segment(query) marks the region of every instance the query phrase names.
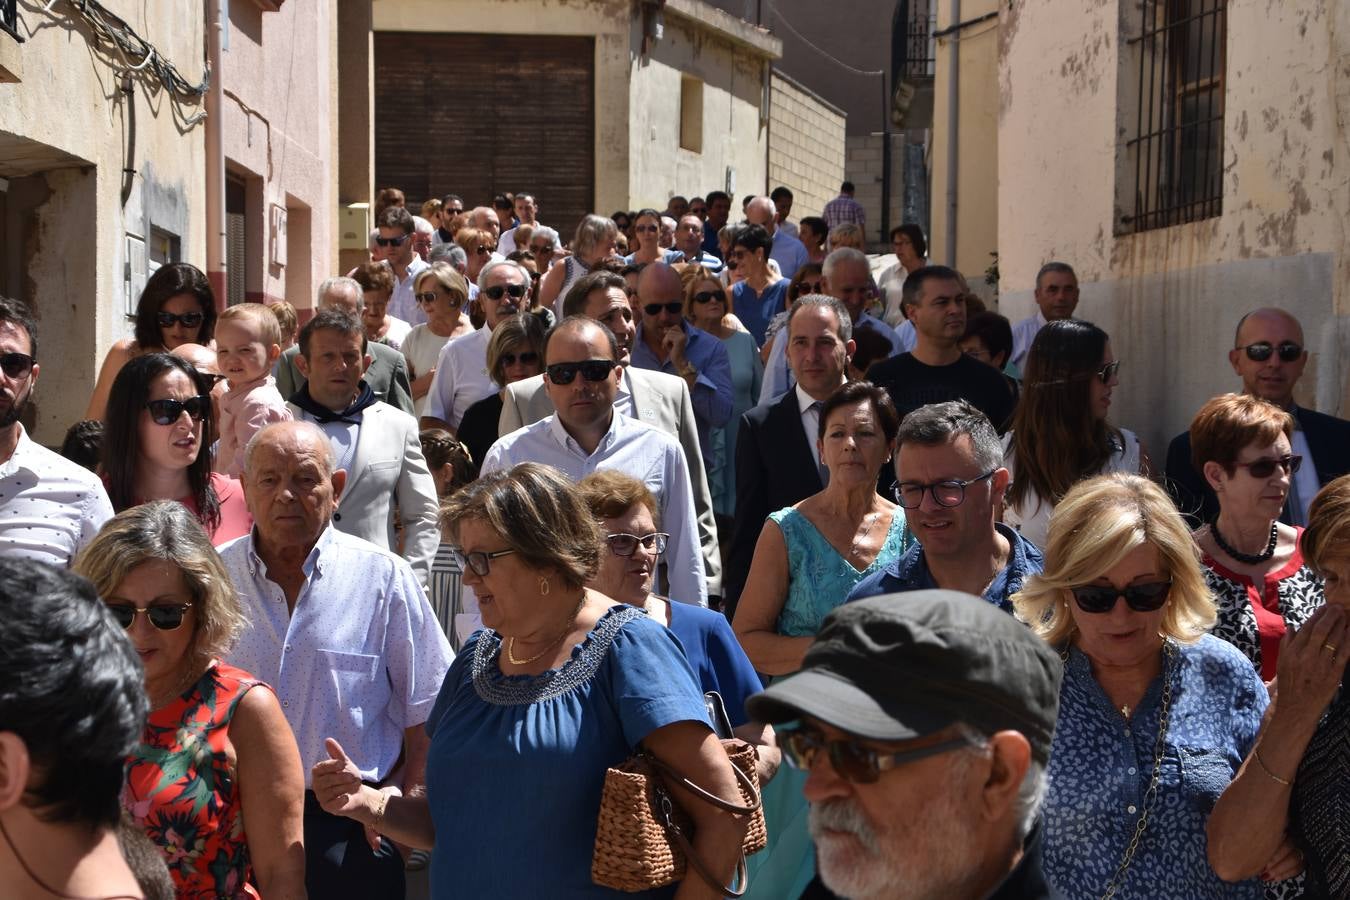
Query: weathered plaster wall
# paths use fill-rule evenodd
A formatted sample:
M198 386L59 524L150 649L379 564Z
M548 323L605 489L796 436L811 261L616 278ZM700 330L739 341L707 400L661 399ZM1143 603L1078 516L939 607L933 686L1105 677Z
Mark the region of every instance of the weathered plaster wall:
M1335 341L1336 321L1350 304L1350 249L1345 228L1350 202L1350 5L1302 1L1229 0L1228 8L1224 140L1223 213L1215 218L1135 235L1117 236L1116 170L1126 137L1118 112L1120 98L1135 89L1136 71L1120 58L1121 33L1131 34L1139 15L1137 3L1045 4L1018 1L1001 12L998 107L1001 310L1015 320L1029 313L1034 274L1043 261L1060 258L1074 264L1084 285L1081 313L1110 331L1115 351L1125 362L1114 414L1121 423L1149 435L1156 454L1208 396L1237 385L1226 360L1235 323L1246 309L1267 304L1285 306L1301 317L1314 358L1298 391L1299 401L1344 414L1344 344Z
M127 65L117 52L95 46L90 30L66 4L57 3L49 14L37 0L20 0L18 29L27 41L16 47L8 35L0 34L13 83L0 84L0 177L10 178L8 240L22 243L7 250L8 291L33 304L42 334L35 438L50 445L59 443L67 426L82 417L98 366L111 343L131 331L125 315L129 301L124 280L128 265L127 234L146 236L153 225L179 236L182 259L204 267L204 233L196 217L204 201L204 125L187 126L176 114L163 88L145 76L133 78L131 94L123 93L118 75ZM202 77L204 47L202 6L165 0L105 0L105 6L121 17L193 83ZM129 262L144 267L144 251ZM124 183L124 167L135 170ZM188 116L201 107L187 105Z
M770 121L768 156L768 178L771 189L781 184L791 188L794 196L793 219L819 214L825 205L837 195L839 185L844 179L846 113L775 70L771 76Z

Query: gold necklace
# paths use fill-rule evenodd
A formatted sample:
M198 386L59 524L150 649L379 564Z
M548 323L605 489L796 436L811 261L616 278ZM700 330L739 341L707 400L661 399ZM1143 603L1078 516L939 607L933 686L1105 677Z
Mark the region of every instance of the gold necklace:
M508 637L507 642L507 656L510 663L514 665L526 665L538 660L553 650L572 630L577 615L584 604L585 598L585 590L569 618L564 630L539 653L528 658L520 659L514 655L514 637Z
M850 548L850 556L855 557L859 555L859 544L869 536L872 529L881 515L881 510L864 517L865 525L860 535L855 532L855 537Z

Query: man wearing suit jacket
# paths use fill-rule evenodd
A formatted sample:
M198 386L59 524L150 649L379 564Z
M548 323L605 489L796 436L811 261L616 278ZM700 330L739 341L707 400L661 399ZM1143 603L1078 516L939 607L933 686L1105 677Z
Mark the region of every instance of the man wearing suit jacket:
M1291 479L1290 491L1280 520L1291 525L1307 525L1307 508L1321 486L1350 471L1350 422L1295 405L1292 392L1308 361L1299 320L1283 310L1263 307L1248 314L1239 321L1229 362L1243 383L1243 392L1266 400L1293 414L1297 426L1291 442L1293 454L1303 456L1303 466ZM1194 527L1214 521L1219 509L1214 493L1192 462L1189 430L1175 437L1168 448L1166 467L1166 486L1179 508Z
M313 422L327 435L337 460L337 467L347 474L333 522L338 529L395 553L400 551L395 516L402 527L402 554L425 587L440 539L436 489L421 450L417 421L412 416L377 400L370 385L362 377L371 362L361 321L342 309L324 309L300 330L297 364L307 380L288 405L295 420Z
M365 374L365 380L369 384L377 399L409 414L415 414L406 362L401 352L384 344L374 343L367 346L371 362ZM336 308L346 310L359 319L364 306L363 292L355 279L344 277L328 278L319 288L317 309ZM288 400L305 385L306 377L296 364L300 348L296 345L284 351L276 366L277 390Z
M755 407L742 416L736 452L736 524L724 582L726 611L731 617L746 580L761 530L768 515L823 490L827 476L817 450L820 405L845 382L847 360L854 350L851 319L843 303L825 295L810 295L793 302L785 329L788 363L796 378L796 385L771 404Z
M688 385L683 378L661 372L639 369L631 365L631 347L636 333L631 306L624 291L625 279L614 273L601 271L582 277L563 299L564 315L585 315L603 322L614 334L618 344L619 362L623 372L615 402L616 410L669 433L677 439L685 453L710 599L722 596L722 568L710 491L700 446L697 423ZM500 437L555 413L541 375L508 385L499 424Z

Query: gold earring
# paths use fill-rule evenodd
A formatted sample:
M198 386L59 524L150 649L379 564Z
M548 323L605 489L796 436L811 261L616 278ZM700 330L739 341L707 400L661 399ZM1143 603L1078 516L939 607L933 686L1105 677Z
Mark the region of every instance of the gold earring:
M539 582L539 592L541 596L546 596L550 593L551 587L548 578L540 575Z

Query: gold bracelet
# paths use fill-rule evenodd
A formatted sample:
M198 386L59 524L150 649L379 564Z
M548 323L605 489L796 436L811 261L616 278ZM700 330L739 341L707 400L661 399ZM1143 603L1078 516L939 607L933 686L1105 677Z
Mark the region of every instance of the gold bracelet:
M1271 771L1265 764L1260 755L1259 750L1254 748L1252 755L1255 760L1262 771L1270 778L1281 785L1288 787L1292 785L1292 781L1282 778Z
M383 820L390 795L383 791L376 789L379 796L378 805L373 811L373 820L370 826L378 830Z

